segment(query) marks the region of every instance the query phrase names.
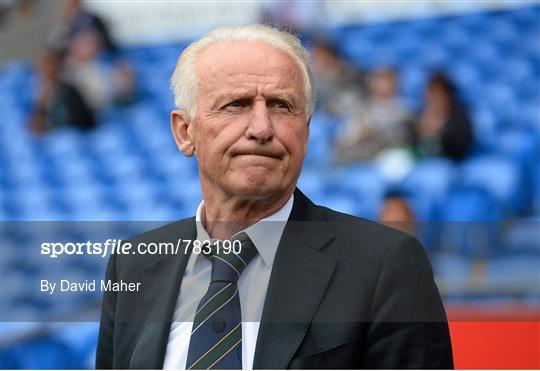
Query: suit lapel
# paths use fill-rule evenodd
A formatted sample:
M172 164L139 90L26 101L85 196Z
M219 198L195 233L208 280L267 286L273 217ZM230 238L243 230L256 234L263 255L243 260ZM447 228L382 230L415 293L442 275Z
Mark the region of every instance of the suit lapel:
M163 365L172 319L184 273L191 253L191 248L188 254L184 254L185 245L181 245L181 250L175 255L156 256L155 260L142 268L142 289L144 298L145 321L143 330L132 359L131 367L145 369L161 369ZM177 231L159 239L159 242L172 242L176 245L177 239L192 240L196 239L196 231L194 219L190 219L178 227Z
M330 241L333 237L319 210L300 191L296 189L293 209L279 245L274 262L262 315L256 348L253 368L258 369L285 369L303 340L312 319L326 290L334 270L336 262L323 254L318 250Z

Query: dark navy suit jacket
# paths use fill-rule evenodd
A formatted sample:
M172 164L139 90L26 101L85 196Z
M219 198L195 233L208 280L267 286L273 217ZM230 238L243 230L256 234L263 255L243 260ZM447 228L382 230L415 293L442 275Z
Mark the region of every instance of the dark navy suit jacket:
M451 344L446 317L430 264L422 247L416 239L406 234L378 224L315 205L297 189L294 204L275 257L263 310L254 359L254 369L275 369L298 368L306 369L413 368L453 368ZM115 368L160 369L163 365L172 318L189 255L182 252L177 255L113 255L108 263L107 280L141 283L141 292L106 293L103 301L96 368ZM131 242L176 242L180 238L193 241L196 237L195 218L188 218L132 238Z

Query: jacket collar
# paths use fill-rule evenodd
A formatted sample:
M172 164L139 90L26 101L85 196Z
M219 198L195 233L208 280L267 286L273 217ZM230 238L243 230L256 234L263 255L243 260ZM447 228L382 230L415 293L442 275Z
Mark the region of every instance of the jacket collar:
M180 248L176 255L157 255L145 266L141 270L142 293L144 298L144 310L145 314L143 331L132 356L130 367L138 369L162 369L174 311L182 280L191 251L191 243L186 254L186 243L180 245ZM179 239L186 240L194 240L196 235L195 219L191 218L186 220L173 223L164 235L155 238L162 242L171 242L176 245Z
M315 313L326 291L336 265L335 260L324 255L320 250L334 238L321 212L302 192L296 189L293 209L277 251L270 279L259 330L253 367L257 369L283 369L287 367L304 338Z

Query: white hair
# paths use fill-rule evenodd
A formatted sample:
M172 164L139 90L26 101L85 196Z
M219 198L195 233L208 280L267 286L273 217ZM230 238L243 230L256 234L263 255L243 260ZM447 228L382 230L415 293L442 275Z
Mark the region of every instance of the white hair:
M234 27L224 27L213 30L192 43L184 49L179 58L171 78L171 89L175 96L175 106L184 110L192 119L196 111L196 102L198 86L197 65L198 57L203 50L216 43L239 41L256 42L263 42L287 54L298 64L303 76L306 107L308 117L312 116L315 104L315 93L312 75L309 65L309 55L307 51L301 44L298 38L289 33L267 25L254 24Z

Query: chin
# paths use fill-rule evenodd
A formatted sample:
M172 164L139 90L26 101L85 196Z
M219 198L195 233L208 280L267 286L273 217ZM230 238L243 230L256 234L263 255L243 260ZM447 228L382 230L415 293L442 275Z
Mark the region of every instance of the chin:
M272 181L271 176L251 176L239 177L231 184L231 188L235 194L248 196L253 197L264 197L268 196L273 195L282 191L282 187L279 186L278 182Z

